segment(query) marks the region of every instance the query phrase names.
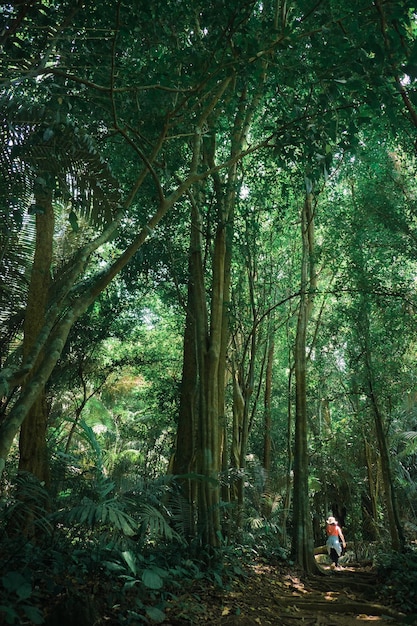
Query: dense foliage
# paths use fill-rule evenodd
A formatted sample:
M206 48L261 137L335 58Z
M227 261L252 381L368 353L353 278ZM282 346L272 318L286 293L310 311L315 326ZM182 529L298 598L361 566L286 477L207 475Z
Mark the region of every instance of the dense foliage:
M253 554L294 559L306 572L314 570L313 547L325 543L323 520L332 512L356 547L372 541L394 557L379 557L380 571L394 571L403 558L415 563L411 548L417 531L416 305L416 187L417 71L416 10L405 1L236 1L77 2L55 1L2 4L2 17L0 196L0 471L2 475L2 607L7 623L55 621L88 580L91 604L80 619L89 622L109 611L120 624L163 620L170 601L181 602L176 591L184 581L212 576L220 586L242 573L236 562ZM40 587L59 600L43 614ZM105 608L96 601L95 582L109 598ZM119 601L134 591L134 607Z

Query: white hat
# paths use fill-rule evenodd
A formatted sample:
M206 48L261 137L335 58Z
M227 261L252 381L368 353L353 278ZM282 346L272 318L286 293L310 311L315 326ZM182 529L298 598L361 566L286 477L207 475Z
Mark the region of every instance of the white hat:
M326 523L329 524L337 524L337 519L336 521L335 517L331 516L327 519Z

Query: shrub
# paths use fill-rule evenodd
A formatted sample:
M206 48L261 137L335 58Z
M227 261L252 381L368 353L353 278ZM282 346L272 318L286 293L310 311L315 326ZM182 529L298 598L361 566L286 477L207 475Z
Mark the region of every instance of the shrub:
M417 614L417 553L414 549L403 553L397 552L381 553L376 557L375 562L381 585L383 601L389 602L402 608L401 610L408 614Z

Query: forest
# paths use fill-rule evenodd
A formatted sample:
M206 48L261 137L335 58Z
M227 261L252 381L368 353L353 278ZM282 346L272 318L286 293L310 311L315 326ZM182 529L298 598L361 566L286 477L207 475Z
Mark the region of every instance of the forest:
M296 598L301 584L364 590L382 624L417 622L417 3L403 0L15 0L0 5L0 624L92 625L184 624L357 624L356 618L318 618L325 601L307 615L290 611L296 600L279 598L269 615L249 615L265 586L288 587ZM340 572L331 572L326 551L326 518L336 517L348 543ZM248 598L257 573L263 581Z

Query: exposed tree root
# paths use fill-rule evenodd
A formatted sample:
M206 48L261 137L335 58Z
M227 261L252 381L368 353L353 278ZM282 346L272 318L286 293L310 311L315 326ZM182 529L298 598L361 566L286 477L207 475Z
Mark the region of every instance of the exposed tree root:
M307 611L312 613L349 614L357 615L360 614L376 615L380 616L383 615L391 617L398 620L402 619L404 615L386 606L361 600L360 599L351 601L344 598L340 598L336 600L321 600L308 597L304 598L281 598L276 600L277 605L281 608L289 607L293 607L303 611Z

